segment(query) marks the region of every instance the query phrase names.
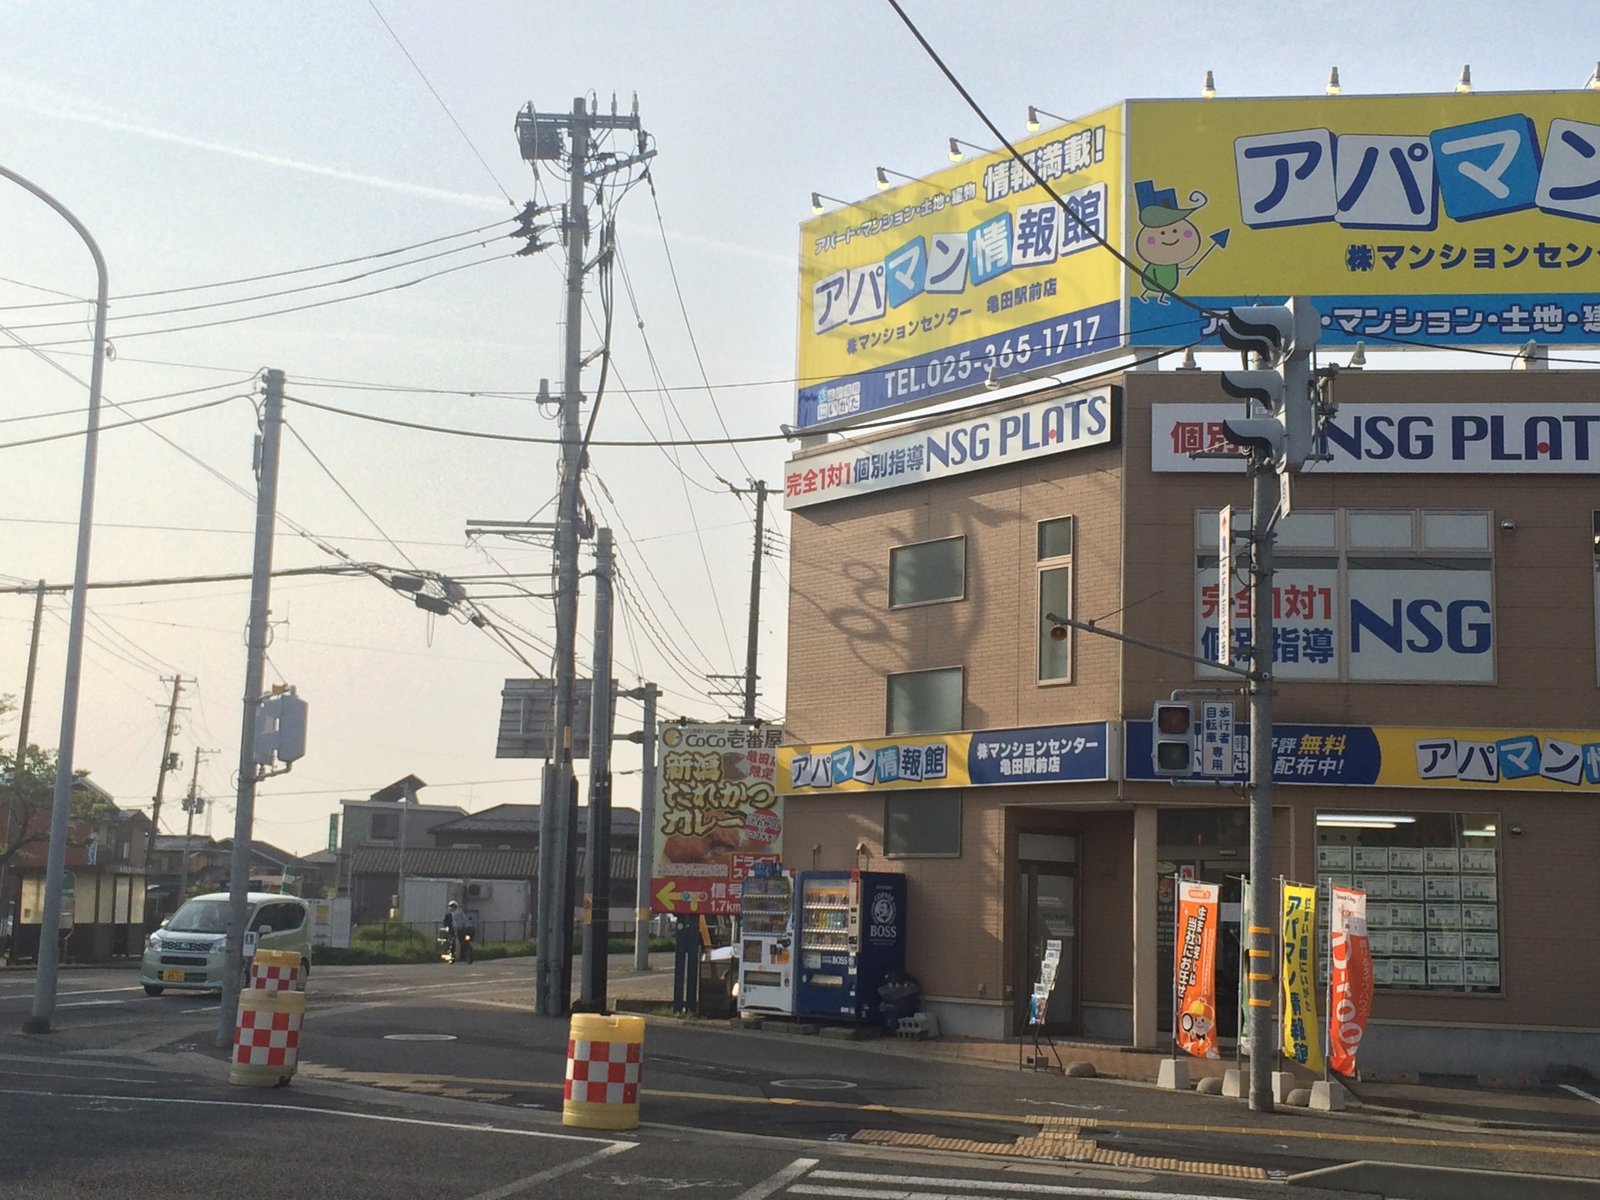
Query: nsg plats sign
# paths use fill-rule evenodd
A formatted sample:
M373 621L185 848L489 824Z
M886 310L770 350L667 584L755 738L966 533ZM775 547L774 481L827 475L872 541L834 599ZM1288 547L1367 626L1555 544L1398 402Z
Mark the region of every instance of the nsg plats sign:
M1276 572L1272 596L1274 629L1273 674L1278 679L1365 682L1424 682L1491 683L1495 680L1492 575L1486 563L1463 559L1455 569L1414 568L1398 559L1393 567L1340 569L1330 561L1328 567L1298 566ZM1198 569L1196 579L1196 654L1217 661L1219 615L1223 601L1215 567ZM1239 587L1231 597L1236 653L1249 648L1251 595L1248 587ZM1201 666L1199 675L1223 677L1224 671Z

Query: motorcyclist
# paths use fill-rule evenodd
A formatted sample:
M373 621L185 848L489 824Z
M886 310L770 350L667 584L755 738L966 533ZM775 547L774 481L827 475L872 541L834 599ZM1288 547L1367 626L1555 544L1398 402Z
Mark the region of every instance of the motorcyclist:
M459 909L458 902L452 899L447 904L447 910L442 920L441 927L444 934L446 951L453 963L459 956L459 934L465 923L464 918Z

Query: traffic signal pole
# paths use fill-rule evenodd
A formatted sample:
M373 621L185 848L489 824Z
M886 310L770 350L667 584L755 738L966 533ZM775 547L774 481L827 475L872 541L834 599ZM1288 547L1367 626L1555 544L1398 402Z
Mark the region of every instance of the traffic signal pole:
M1250 725L1249 854L1250 898L1245 941L1247 1034L1250 1048L1249 1106L1252 1111L1271 1112L1275 1108L1270 1072L1276 1058L1271 1022L1275 971L1275 890L1266 885L1272 871L1273 729L1273 642L1274 516L1279 494L1277 466L1271 454L1252 452L1249 466L1252 483L1251 566L1251 668L1248 679Z

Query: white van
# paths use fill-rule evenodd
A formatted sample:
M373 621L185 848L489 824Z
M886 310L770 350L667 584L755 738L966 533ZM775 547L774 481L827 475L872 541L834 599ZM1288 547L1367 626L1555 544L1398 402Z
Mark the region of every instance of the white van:
M167 989L194 991L220 991L223 985L231 898L224 892L191 898L159 929L149 935L141 962L140 979L147 994L160 997ZM257 932L256 948L295 952L302 956L298 990L305 989L311 963L312 945L308 903L295 896L252 892L246 897L251 910L245 928Z

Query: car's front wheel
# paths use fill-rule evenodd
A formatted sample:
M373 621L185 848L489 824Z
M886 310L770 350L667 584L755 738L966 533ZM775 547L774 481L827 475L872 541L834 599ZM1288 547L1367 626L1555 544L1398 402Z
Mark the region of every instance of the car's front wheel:
M147 995L153 997L158 997L164 994L165 989L163 987L149 984L144 984L144 990Z

